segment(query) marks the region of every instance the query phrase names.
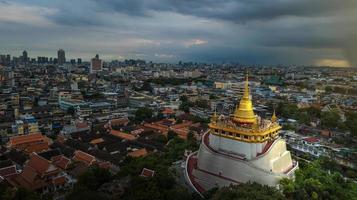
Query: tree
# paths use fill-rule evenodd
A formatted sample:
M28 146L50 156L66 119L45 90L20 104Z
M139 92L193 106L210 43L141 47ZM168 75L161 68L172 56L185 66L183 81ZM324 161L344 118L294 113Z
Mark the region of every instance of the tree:
M297 170L295 174L295 181L291 179L282 179L280 183L283 193L288 199L352 199L356 197L357 193L357 184L346 180L339 174L335 172L329 172L321 168L321 160L317 160L308 164L305 168Z
M149 119L152 118L153 112L150 108L144 107L143 108L139 108L135 113L135 120L139 122L141 122Z
M341 119L338 113L336 112L322 112L321 115L321 122L322 126L329 128L335 128L340 126L341 124Z
M75 108L72 106L67 109L67 114L69 114L73 116L75 113Z
M171 130L169 130L167 134L167 140L170 140L176 137L177 137L177 133Z
M142 86L140 90L143 91L147 91L152 92L152 88L150 83L151 82L145 81Z
M187 113L189 112L189 108L193 106L193 103L190 101L189 100L187 96L184 95L180 97L181 105L180 103L179 109Z
M103 184L112 180L113 178L111 174L108 170L96 167L92 167L84 173L83 174L79 176L78 181L71 192L66 196L66 199L80 199L93 200L104 199L103 195L96 191L100 188L100 186Z
M202 100L197 100L195 103L196 106L202 108L209 108L209 105L207 100L201 99Z
M76 185L69 194L67 194L65 199L68 200L104 200L108 198L105 198L103 194L101 194L98 192L94 190L90 190L84 186Z
M333 91L332 87L330 86L326 86L325 89L326 92L329 93Z
M35 200L42 199L39 197L41 196L36 193L28 190L24 188L21 188L13 189L9 187L6 187L6 190L1 194L0 199L7 200Z
M247 184L233 185L232 185L228 187L224 187L220 189L217 190L210 199L213 200L246 200L256 199L265 200L281 200L285 199L284 197L276 188L267 186L268 185L261 185L257 183L245 183Z
M357 137L357 112L350 112L346 113L346 119L345 124L346 126L349 130L351 134L355 137Z
M155 175L151 178L146 178L137 176L133 176L131 183L131 185L125 193L122 199L127 200L152 200L150 199L160 200L173 199L171 200L191 199L190 195L187 190L177 184L172 174L168 171L167 167L162 169L155 170Z
M79 175L78 184L79 185L83 186L91 190L95 190L99 188L103 183L108 182L112 179L110 172L108 170L96 167L92 167L94 168L91 168L80 176Z

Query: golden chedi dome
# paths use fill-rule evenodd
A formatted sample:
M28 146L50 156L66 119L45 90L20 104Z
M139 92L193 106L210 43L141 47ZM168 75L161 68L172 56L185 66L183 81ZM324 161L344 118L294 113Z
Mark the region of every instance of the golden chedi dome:
M255 114L254 114L252 102L250 98L248 75L247 74L244 89L244 93L242 98L237 106L233 115L233 121L244 124L255 124L257 121Z

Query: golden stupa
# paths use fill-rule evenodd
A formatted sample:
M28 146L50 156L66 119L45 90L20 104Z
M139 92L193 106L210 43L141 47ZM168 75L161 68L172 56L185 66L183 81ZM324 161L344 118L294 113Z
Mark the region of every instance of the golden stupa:
M257 120L253 110L253 106L252 102L250 98L248 75L247 74L244 89L244 93L242 98L237 106L235 111L233 115L233 121L240 123L253 124L255 124Z
M233 123L228 123L224 120L219 120L215 112L212 117L209 126L213 134L232 139L252 143L258 143L267 141L276 137L281 127L277 122L277 118L274 111L273 115L270 120L265 120L260 118L254 114L252 101L250 97L249 85L248 74L244 84L244 91L243 96L240 101L235 110L230 120Z
M209 126L209 130L203 134L199 150L189 155L186 160L185 174L188 182L195 191L202 195L206 191L213 188L226 186L250 182L256 182L264 185L277 186L282 178L293 178L295 170L298 168L298 163L292 160L290 152L286 148L286 144L284 139L279 137L279 130L281 129L274 111L270 119L265 119L254 113L253 106L250 94L247 75L244 85L244 93L232 115L228 116L223 115L217 116L216 112L213 113Z

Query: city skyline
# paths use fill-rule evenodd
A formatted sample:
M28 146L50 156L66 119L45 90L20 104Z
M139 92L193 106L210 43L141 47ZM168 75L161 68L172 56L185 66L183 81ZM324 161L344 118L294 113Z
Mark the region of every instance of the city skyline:
M357 1L348 0L342 5L336 0L297 1L293 0L284 1L276 0L260 4L256 1L231 1L219 2L207 0L187 1L115 1L105 1L87 0L78 2L31 0L0 1L0 21L1 41L0 54L20 55L26 49L30 57L44 56L55 57L58 49L64 49L69 58L82 58L88 61L98 53L105 60L142 59L157 62L195 61L200 62L238 62L246 64L286 64L309 65L357 66L357 61L354 55L356 49L356 29L353 25L356 21Z

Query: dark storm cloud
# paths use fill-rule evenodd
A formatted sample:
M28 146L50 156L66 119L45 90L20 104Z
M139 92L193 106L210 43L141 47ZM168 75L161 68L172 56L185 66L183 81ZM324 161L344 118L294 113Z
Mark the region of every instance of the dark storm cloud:
M267 1L263 0L226 0L224 1L210 0L138 0L122 1L112 0L95 0L101 7L120 12L123 12L129 15L147 15L149 10L164 11L169 11L202 17L213 18L238 22L242 22L252 20L268 20L283 16L322 16L332 14L340 10L346 11L356 8L356 4L355 0L344 0L343 2L336 0L271 0Z
M53 18L59 22L72 25L74 23L81 25L86 23L91 24L100 24L94 17L97 13L114 12L122 13L134 17L150 17L152 11L165 12L173 12L200 17L230 21L238 23L244 23L253 20L270 20L287 16L307 17L326 16L333 15L340 11L344 12L353 10L357 8L357 4L355 0L345 0L341 1L337 0L271 0L267 1L263 0L227 0L223 1L211 0L131 0L127 1L121 0L82 0L77 2L68 4L63 4L60 0L56 7L62 7L61 12ZM106 23L103 19L102 23Z
M252 63L287 63L292 62L304 64L313 63L317 60L327 58L342 59L347 58L351 64L357 66L357 62L354 53L357 48L356 26L357 20L357 0L226 0L222 1L212 0L70 0L31 0L15 0L5 2L9 4L15 2L22 6L38 6L51 11L40 16L46 18L37 20L44 24L46 19L55 24L56 28L39 28L31 31L40 33L32 35L48 35L37 39L50 41L51 44L67 45L79 52L81 48L85 51L95 47L101 48L107 53L125 55L131 52L138 52L146 58L156 58L216 61L242 61ZM6 25L4 32L10 32L16 29L18 34L22 29L11 24L11 31ZM3 37L4 42L21 38L10 35Z
M162 12L174 12L187 15L235 22L238 23L244 23L253 20L272 20L280 17L291 16L310 17L334 15L339 11L347 11L356 9L357 5L355 0L281 0L226 0L222 1L212 0L77 0L73 1L57 0L48 1L46 0L33 0L33 4L42 5L59 9L58 13L51 18L57 22L72 25L97 25L104 24L116 19L107 20L103 20L97 15L114 12L125 14L134 17L150 17L153 11ZM21 0L14 0L17 2L29 3L29 1Z

